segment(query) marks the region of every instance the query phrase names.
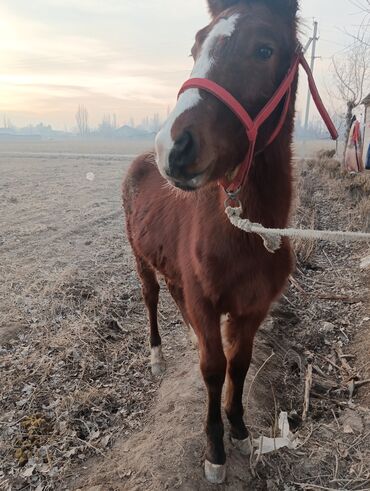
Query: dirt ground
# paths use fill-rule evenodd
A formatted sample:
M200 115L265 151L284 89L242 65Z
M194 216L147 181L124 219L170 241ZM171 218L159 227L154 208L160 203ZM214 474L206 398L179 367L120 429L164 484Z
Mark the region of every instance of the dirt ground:
M0 154L0 372L0 490L158 490L167 489L200 490L214 489L203 479L205 393L198 368L196 351L191 347L180 318L169 296L164 291L159 308L167 370L161 381L153 379L148 368L147 323L132 259L124 234L120 196L121 178L133 155L148 145L68 142L1 145ZM227 490L370 489L370 342L369 271L360 270L360 261L370 250L363 245L296 243L297 269L282 300L274 308L259 333L245 392L248 425L254 438L277 436L277 422L281 411L287 411L291 429L299 443L296 449L285 449L263 456L243 457L229 444L226 431L228 474L226 484L218 488ZM297 162L297 184L299 195L295 220L303 227L370 231L370 176L342 176L335 160ZM307 374L313 371L307 419L302 420Z

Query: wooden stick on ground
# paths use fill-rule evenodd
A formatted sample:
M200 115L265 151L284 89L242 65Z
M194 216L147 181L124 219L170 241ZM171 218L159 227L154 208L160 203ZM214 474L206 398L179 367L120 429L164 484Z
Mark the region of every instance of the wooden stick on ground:
M355 386L356 387L360 387L367 384L370 384L370 379L366 379L368 380L356 381L354 382Z
M352 368L347 361L347 359L343 356L344 354L341 347L338 345L335 350L342 365L343 369L344 369L350 374L352 374L353 370Z
M308 364L305 379L305 391L303 409L302 419L304 422L307 418L308 413L309 409L310 399L310 394L312 386L312 374L313 368L312 364Z

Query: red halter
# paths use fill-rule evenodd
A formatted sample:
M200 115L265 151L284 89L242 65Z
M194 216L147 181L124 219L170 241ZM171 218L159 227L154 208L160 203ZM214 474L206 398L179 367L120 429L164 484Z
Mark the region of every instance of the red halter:
M266 146L269 146L276 138L279 134L285 122L289 108L291 99L292 85L298 72L300 63L302 65L308 76L309 87L316 106L330 133L333 140L338 139L338 133L322 101L315 83L312 72L305 58L300 48L293 60L292 64L287 74L278 89L254 120L250 117L248 113L236 99L226 90L221 86L211 80L203 78L193 78L184 83L179 93L179 97L186 90L192 88L202 89L212 94L227 106L238 118L245 128L247 137L249 141L249 146L245 159L241 164L236 176L230 184L226 177L219 181L229 196L236 196L243 184L246 180L252 165L255 154L255 148L259 130L263 123L268 119L278 106L285 96L285 100L283 110L278 124L268 141Z

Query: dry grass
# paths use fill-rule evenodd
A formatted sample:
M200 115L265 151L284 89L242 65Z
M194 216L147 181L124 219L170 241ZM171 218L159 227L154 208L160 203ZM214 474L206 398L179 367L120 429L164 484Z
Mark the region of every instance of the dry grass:
M316 247L317 243L314 239L308 240L297 238L293 240L293 244L296 255L304 262L308 261L314 252ZM317 221L316 220L317 213L315 209L313 209L308 213L303 210L300 207L297 211L301 218L299 223L305 228L315 229ZM305 215L306 220L302 219Z
M370 195L366 197L365 197L359 202L358 207L359 214L364 227L364 231L370 232Z
M77 270L69 269L62 275L51 279L42 286L39 282L31 285L28 294L37 308L37 324L2 351L1 367L2 371L2 413L0 426L2 469L22 482L24 475L21 468L27 464L27 469L35 466L34 482L43 483L51 490L58 486L72 467L92 454L103 454L113 436L129 433L140 428L147 404L159 385L154 383L147 367L147 336L145 330L132 329L132 323L143 323L143 313L136 310L140 295L140 290L116 276L107 275L102 269L89 277L81 276ZM13 468L14 461L18 462L20 469Z
M366 171L360 174L348 174L342 167L339 161L324 157L319 160L309 160L307 164L310 171L319 173L326 181L330 193L337 196L341 199L345 198L348 206L348 224L352 227L352 222L363 231L370 231L370 172Z
M81 258L70 262L78 265L49 270L49 274L35 275L32 271L20 278L15 265L0 266L6 282L12 286L8 312L2 309L3 323L19 318L24 328L17 337L0 347L1 393L0 439L0 489L62 489L69 477L87 466L94 482L101 480L103 490L107 489L104 472L110 461L111 447L118 439L128 439L150 423L144 419L159 387L148 370L146 320L138 283L131 264L121 260L129 254L112 239L112 225L110 221L108 227L92 230L96 237L107 234L107 240L93 249L94 257L86 259L86 251L80 241ZM333 489L352 490L365 489L370 486L370 420L368 408L360 405L370 386L355 384L369 378L368 341L364 336L368 313L363 298L367 291L359 269L360 259L369 253L355 246L315 243L297 243L297 272L281 304L273 311L271 326L261 330L259 340L265 343L267 353L276 352L267 370L260 369L249 392L249 408L259 407L251 426L254 434L276 435L276 417L283 409L289 413L290 423L301 443L297 452L286 450L262 458L254 468L256 474L251 489L262 490ZM338 162L326 158L323 162L311 161L302 167L298 185L300 198L296 221L301 226L334 229L364 229L368 224L369 176L343 176ZM162 331L172 338L167 344L178 366L181 352L173 332L178 318L166 296L162 305ZM313 365L313 377L307 421L301 422L304 397L304 376L308 363ZM228 489L243 489L244 483L239 480L248 472L243 461L234 460L240 474ZM185 447L188 458L188 474L193 474L197 462L191 447ZM187 416L200 396L191 392L185 404ZM360 332L364 354L361 358L351 343ZM62 240L62 245L82 234L78 227ZM159 437L167 428L154 428L150 438ZM150 480L152 460L148 459L145 479ZM184 451L172 458L177 469ZM176 418L176 431L181 432L182 419ZM182 430L192 432L194 421L190 418L190 426ZM112 488L121 490L122 478ZM101 475L97 475L96 463L99 458ZM140 470L142 456L136 455ZM196 439L201 447L200 429ZM98 458L89 466L90 456ZM204 485L201 477L196 486ZM171 415L164 412L163 421Z
M323 160L321 162L323 166L323 172L328 174L330 179L336 179L334 183L331 183L331 187L334 192L338 192L338 185L348 193L354 212L358 214L360 223L362 230L367 232L370 231L370 172L366 171L363 173L350 175L346 172L343 171L339 162L334 160ZM356 223L359 222L357 218Z
M302 443L298 452L286 450L269 458L264 458L262 463L273 471L278 469L278 476L269 480L269 489L280 490L312 489L345 490L370 489L370 410L355 399L359 389L364 395L368 391L369 365L364 358L357 359L350 342L357 337L357 325L365 326L369 311L367 302L368 290L360 278L358 264L351 259L362 255L361 246L347 247L299 241L295 245L298 262L298 270L291 282L291 288L286 300L285 310L292 311L300 320L290 333L294 340L291 344L292 353L297 353L297 360L293 364L300 376L295 382L301 389L295 392L286 386L283 392L285 399L281 407L280 395L277 390L279 408L286 409L288 393L292 397L290 419L292 425L298 425L297 436ZM333 229L346 229L367 230L369 215L368 209L370 182L370 174L350 176L342 172L340 163L325 156L321 161L313 160L306 163L301 170L298 182L299 196L296 219L299 226ZM304 425L296 413L297 409L304 406L304 373L309 364L313 366L313 375L308 420ZM370 341L362 327L362 344L369 347ZM284 380L292 377L287 364ZM362 293L357 300L355 291L359 288ZM358 380L365 381L364 385L358 384ZM348 302L352 302L353 307L348 307Z

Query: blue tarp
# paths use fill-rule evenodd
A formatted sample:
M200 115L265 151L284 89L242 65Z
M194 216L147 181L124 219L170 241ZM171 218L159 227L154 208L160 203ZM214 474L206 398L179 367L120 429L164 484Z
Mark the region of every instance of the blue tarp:
M367 150L367 155L365 164L365 168L368 170L370 170L370 145L369 143L368 152Z

